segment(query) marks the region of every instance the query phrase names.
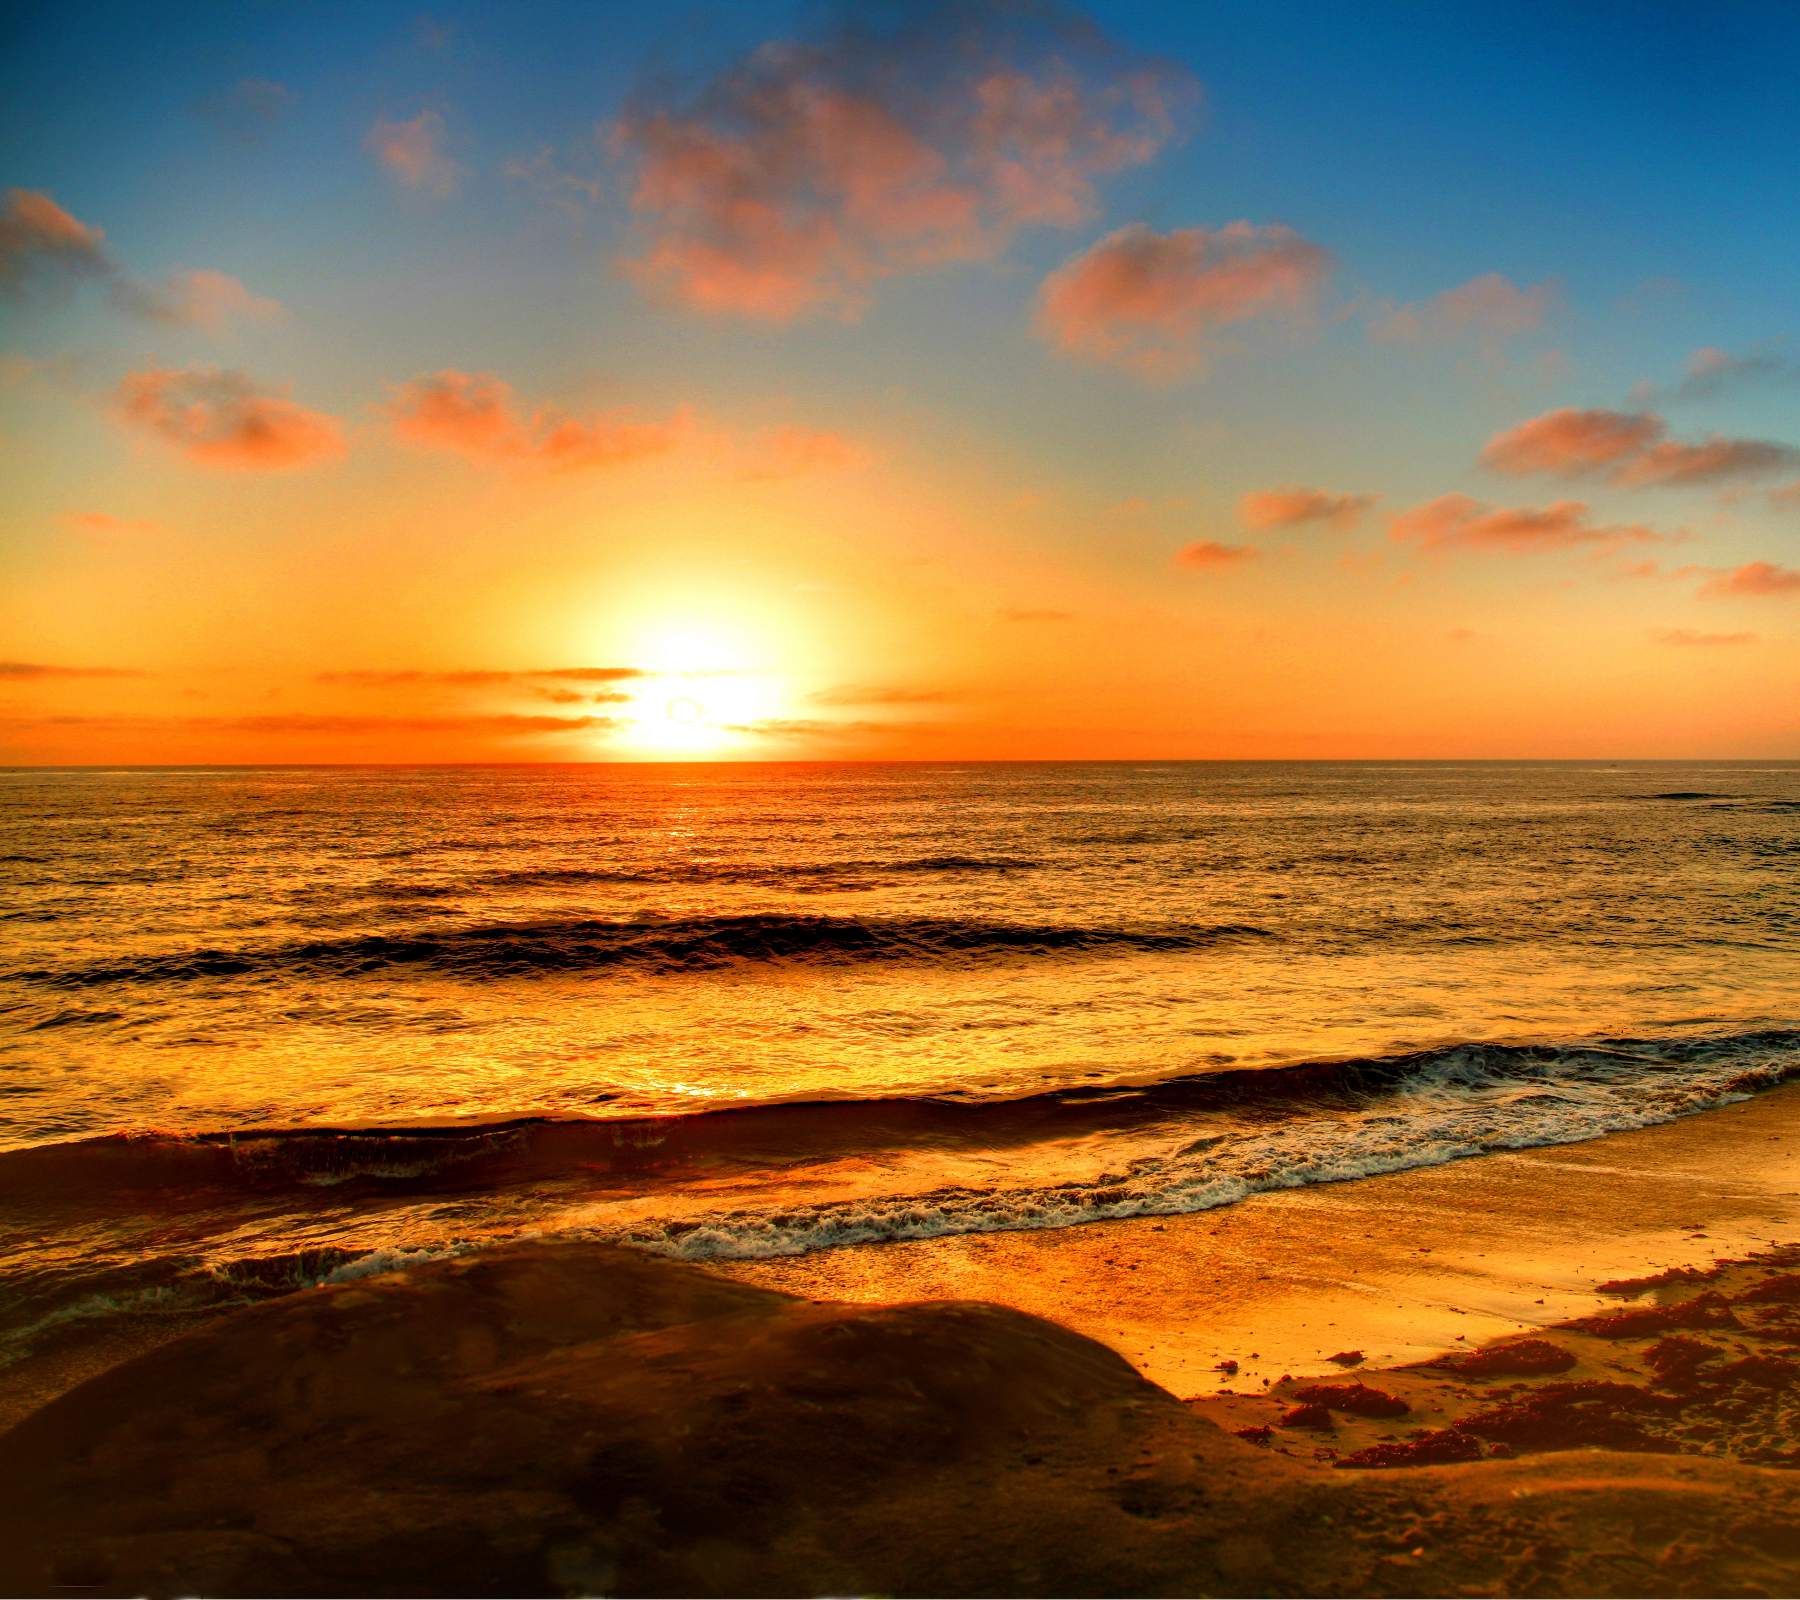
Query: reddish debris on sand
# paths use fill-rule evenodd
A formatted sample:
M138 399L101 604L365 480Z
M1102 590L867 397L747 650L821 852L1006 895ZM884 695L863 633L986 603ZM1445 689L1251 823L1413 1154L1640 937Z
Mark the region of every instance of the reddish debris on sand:
M1268 1424L1235 1429L1235 1436L1256 1444L1266 1446L1271 1444L1273 1439L1273 1430Z
M1644 1429L1637 1417L1679 1411L1685 1402L1632 1384L1598 1380L1547 1385L1502 1404L1454 1421L1452 1427L1524 1448L1559 1449L1589 1446L1630 1450L1668 1450L1676 1447Z
M1234 1359L1226 1359L1216 1363L1215 1370L1229 1375L1237 1373L1239 1369L1239 1363Z
M1523 1338L1472 1351L1454 1353L1438 1358L1434 1364L1471 1377L1500 1376L1536 1376L1565 1371L1576 1365L1577 1356L1562 1347L1542 1338Z
M1671 1334L1646 1349L1643 1355L1659 1383L1677 1388L1689 1385L1694 1381L1700 1367L1721 1357L1722 1352L1712 1345L1687 1335Z
M1326 1406L1315 1403L1296 1405L1281 1416L1280 1425L1287 1428L1332 1429L1336 1426Z
M1385 1468L1432 1465L1481 1459L1483 1452L1482 1443L1470 1434L1451 1429L1420 1432L1410 1440L1372 1445L1343 1457L1335 1463L1340 1468Z
M1672 1305L1654 1305L1601 1313L1573 1320L1564 1325L1572 1329L1609 1338L1631 1337L1679 1328L1736 1327L1740 1325L1727 1299L1716 1291L1709 1291L1690 1300Z
M1789 1274L1773 1276L1751 1287L1738 1297L1740 1301L1761 1303L1776 1302L1800 1302L1800 1274Z
M1610 1280L1596 1284L1596 1293L1617 1295L1636 1295L1655 1288L1678 1282L1701 1282L1715 1275L1712 1271L1683 1267L1674 1267L1646 1276Z
M1362 1364L1365 1355L1359 1350L1346 1350L1332 1355L1326 1358L1330 1363L1345 1367L1350 1367Z
M1728 1364L1709 1375L1709 1381L1717 1384L1750 1383L1771 1389L1791 1387L1800 1375L1792 1363L1771 1355L1750 1355Z
M1406 1414L1411 1409L1406 1401L1386 1392L1358 1382L1343 1384L1312 1384L1293 1391L1293 1398L1304 1405L1315 1405L1367 1417L1392 1417Z

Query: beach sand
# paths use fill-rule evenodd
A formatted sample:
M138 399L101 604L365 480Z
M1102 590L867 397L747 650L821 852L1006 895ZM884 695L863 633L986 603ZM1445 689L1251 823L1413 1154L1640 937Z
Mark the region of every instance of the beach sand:
M0 1440L0 1589L221 1593L1784 1594L1800 1589L1800 1279L1792 1189L1800 1094L1782 1090L1715 1114L1604 1141L1266 1197L1207 1215L870 1249L709 1272L586 1243L524 1244L249 1307L78 1383Z

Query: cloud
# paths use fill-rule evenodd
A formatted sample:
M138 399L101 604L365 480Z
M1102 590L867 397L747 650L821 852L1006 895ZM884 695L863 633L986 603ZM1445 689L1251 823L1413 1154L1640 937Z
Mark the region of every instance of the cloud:
M1800 382L1800 363L1775 350L1758 349L1735 355L1715 345L1696 349L1689 358L1682 378L1672 391L1672 398L1683 400L1708 399L1740 388ZM1646 387L1648 392L1654 393L1654 385Z
M1667 429L1662 419L1654 414L1563 408L1531 419L1491 438L1480 455L1483 464L1494 470L1519 475L1543 472L1575 477L1634 456L1659 440Z
M120 412L129 423L149 431L199 464L231 470L285 470L340 456L344 451L342 428L337 418L306 409L280 395L259 393L249 377L238 371L196 367L180 371L152 368L126 376L116 393Z
M1370 323L1370 336L1382 342L1413 343L1471 338L1489 346L1539 328L1559 295L1559 286L1552 280L1524 289L1499 273L1489 272L1423 301L1398 305L1384 302Z
M1491 508L1460 494L1447 494L1396 515L1390 523L1390 537L1397 542L1413 542L1428 550L1459 548L1482 549L1524 554L1589 546L1616 547L1629 543L1662 542L1662 536L1641 525L1595 525L1588 521L1588 506L1582 502L1560 501L1543 508Z
M1673 486L1734 480L1788 470L1800 463L1800 450L1772 442L1716 436L1690 443L1666 439L1666 422L1656 413L1563 408L1531 419L1491 438L1480 455L1488 468L1516 475L1543 473L1572 479L1607 467L1610 480L1623 486Z
M808 737L821 735L890 733L904 729L918 730L916 724L862 720L838 721L819 719L787 718L770 718L752 722L723 725L723 731L773 737Z
M0 681L39 681L61 679L130 678L147 676L140 670L106 667L77 667L13 661L0 661Z
M267 320L283 316L283 308L277 301L252 294L235 276L203 268L173 275L158 286L120 277L113 286L114 303L138 316L177 325L197 327L211 333L220 333L234 319Z
M108 284L115 306L138 317L218 332L233 318L278 316L283 310L277 302L254 295L235 277L207 268L175 274L158 286L130 277L119 267L106 248L103 229L81 222L44 192L12 189L0 209L0 290L16 295L35 287L61 293L77 282L90 279Z
M793 426L771 428L747 441L741 476L752 481L788 478L823 471L842 470L862 466L868 459L868 451L859 443L836 431Z
M1775 487L1768 491L1768 498L1771 506L1777 509L1784 509L1790 507L1800 507L1800 479L1792 483Z
M386 411L398 436L428 448L450 450L476 462L574 469L623 464L672 450L692 429L684 413L664 422L644 422L621 410L582 421L566 417L551 408L539 407L526 416L516 412L511 386L494 376L446 370L397 386Z
M681 102L642 100L617 123L613 142L635 168L630 201L640 223L643 245L622 267L646 292L689 309L780 322L811 314L855 319L881 278L998 255L1021 226L1074 226L1096 214L1096 180L1151 160L1170 140L1193 86L1183 73L1126 55L1089 25L1044 8L970 0L889 9L895 25L879 30L862 10L808 39L761 45Z
M406 732L431 733L557 733L618 727L618 719L605 716L506 713L444 716L400 716L291 713L277 713L224 718L183 718L183 726L238 732L289 734L352 734Z
M69 512L64 514L62 520L66 526L83 533L115 534L148 534L162 531L160 524L148 519L122 518L105 512Z
M383 688L422 685L435 686L476 687L542 680L591 684L604 684L640 678L648 675L643 668L576 666L550 669L338 669L315 674L314 682L368 688Z
M1253 558L1257 552L1249 546L1230 546L1209 539L1188 544L1178 551L1173 559L1176 565L1190 569L1207 570L1234 565Z
M1656 642L1677 647L1711 647L1743 645L1757 642L1757 635L1747 632L1721 633L1709 633L1686 628L1663 628L1652 630L1651 636Z
M1355 526L1365 511L1375 503L1376 496L1365 494L1336 494L1312 488L1292 486L1284 488L1247 493L1239 501L1239 518L1245 528L1256 531L1321 522L1334 530L1349 530Z
M569 216L579 219L601 201L605 184L596 176L585 175L564 164L550 145L543 145L529 157L513 159L504 164L502 172L505 177L532 190Z
M886 686L849 685L815 692L808 697L812 703L830 706L875 706L941 704L952 702L960 697L947 690Z
M264 79L243 78L226 91L200 102L200 112L219 132L242 143L256 143L264 137L293 102L293 93L280 83Z
M15 294L35 284L58 286L73 278L110 275L114 269L105 247L103 231L78 220L44 191L9 189L0 210L0 288Z
M1661 442L1622 466L1614 475L1617 482L1626 486L1677 486L1728 481L1777 473L1800 466L1800 449L1768 441L1728 438L1715 435L1697 443Z
M377 120L365 137L365 147L394 179L407 188L441 198L454 193L464 170L443 152L447 131L443 116L428 109L409 121Z
M1758 559L1717 575L1701 586L1700 594L1713 597L1767 597L1800 593L1800 572Z
M1058 623L1074 620L1075 612L1050 608L1008 608L998 609L995 614L999 620L1014 623Z
M1265 315L1302 312L1312 305L1332 263L1328 253L1285 227L1237 221L1215 230L1188 227L1161 234L1137 223L1108 235L1052 273L1039 289L1037 331L1064 353L1120 367L1151 380L1169 380L1202 368L1208 338L1218 330Z

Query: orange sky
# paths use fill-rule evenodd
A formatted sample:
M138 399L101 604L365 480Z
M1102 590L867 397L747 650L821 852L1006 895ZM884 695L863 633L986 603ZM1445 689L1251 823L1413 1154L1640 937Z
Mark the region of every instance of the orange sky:
M494 11L452 9L428 36L398 11L307 23L178 10L154 42L167 71L129 74L45 12L6 69L0 264L0 762L37 763L699 759L1800 755L1800 460L1790 240L1738 227L1737 176L1692 174L1694 130L1644 121L1641 140L1570 155L1613 209L1591 227L1579 195L1525 193L1540 121L1445 92L1405 141L1332 77L1324 34L1274 74L1274 34L1197 39L1179 8L1125 7L1019 25L979 6L919 10L890 38L743 7L671 85L649 70L670 41L640 18L593 81L553 65L593 18L549 6L530 40ZM1473 71L1454 34L1400 28L1394 44ZM196 43L235 29L233 68ZM1451 170L1425 133L1472 152ZM1550 44L1519 71L1551 81ZM1649 65L1614 62L1621 96Z

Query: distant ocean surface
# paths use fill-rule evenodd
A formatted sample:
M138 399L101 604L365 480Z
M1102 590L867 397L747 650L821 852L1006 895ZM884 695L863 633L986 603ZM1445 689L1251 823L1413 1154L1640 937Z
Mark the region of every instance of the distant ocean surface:
M1800 763L1125 764L0 771L0 1359L115 1317L188 1311L529 1233L589 1233L699 1260L1208 1208L1269 1188L1338 1180L1633 1128L1732 1102L1800 1071Z

